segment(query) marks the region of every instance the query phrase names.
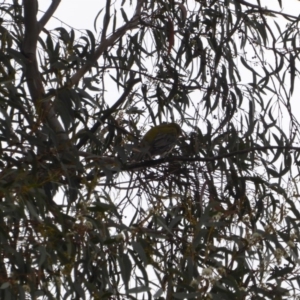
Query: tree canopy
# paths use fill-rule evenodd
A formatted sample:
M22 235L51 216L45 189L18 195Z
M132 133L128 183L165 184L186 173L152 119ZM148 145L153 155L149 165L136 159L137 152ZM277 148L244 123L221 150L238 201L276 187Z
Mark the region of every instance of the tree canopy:
M272 1L272 8L242 0L169 0L102 1L102 9L94 13L94 30L79 30L65 25L52 29L47 26L60 4L60 0L52 0L47 11L38 20L39 0L3 0L0 6L0 167L0 299L297 299L300 287L299 268L299 226L300 218L298 198L299 150L299 125L291 98L298 84L299 46L299 16L283 13L281 0ZM132 153L147 130L165 122L179 124L183 132L170 154L137 161L132 160Z

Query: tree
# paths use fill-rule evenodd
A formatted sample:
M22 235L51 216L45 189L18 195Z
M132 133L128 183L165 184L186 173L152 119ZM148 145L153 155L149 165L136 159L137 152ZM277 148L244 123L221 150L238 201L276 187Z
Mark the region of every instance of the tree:
M299 124L293 112L291 100L298 78L298 17L242 0L231 1L183 1L139 0L116 3L107 0L95 18L95 30L101 26L100 37L87 29L84 33L68 27L47 30L47 24L61 1L53 0L41 19L37 20L38 0L3 0L1 6L0 98L1 166L0 177L1 299L155 299L295 299L299 292L299 257L297 241L299 237L298 175L299 171ZM164 122L177 122L185 132L169 156L131 162L132 151L145 131ZM119 96L112 100L112 89L119 91Z

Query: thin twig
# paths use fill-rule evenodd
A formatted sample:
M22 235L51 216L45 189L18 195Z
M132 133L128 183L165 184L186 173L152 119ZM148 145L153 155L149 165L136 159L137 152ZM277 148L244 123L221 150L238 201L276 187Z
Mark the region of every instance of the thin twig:
M86 72L88 72L95 63L101 56L105 50L114 45L115 42L121 37L129 30L131 30L138 27L136 26L138 26L141 13L142 3L143 5L143 0L139 0L137 4L134 16L132 17L130 21L122 26L117 30L108 38L103 40L88 61L72 76L69 82L70 87L71 86L76 85Z
M52 0L52 2L48 9L44 14L43 16L38 23L38 32L40 33L43 29L49 20L53 15L59 5L61 1L62 0Z
M288 146L264 146L260 147L255 147L247 149L232 152L221 155L210 157L189 157L175 156L166 158L162 158L154 160L149 160L142 162L129 164L129 165L124 166L123 170L129 171L129 170L133 171L137 169L145 168L149 167L153 167L162 163L169 162L205 162L221 160L225 158L227 158L256 151L275 150L293 150L300 151L300 147Z
M63 145L68 138L61 124L58 120L55 114L52 103L49 99L45 98L45 91L38 65L36 54L38 35L39 37L39 27L36 16L37 12L37 0L23 0L24 12L24 25L25 29L24 40L21 46L21 51L25 58L24 60L26 65L25 72L28 88L33 102L39 114L39 122L43 122L46 120L50 127L57 135L58 143Z
M234 0L237 1L239 3L249 7L254 8L261 12L269 14L279 15L284 17L288 19L296 20L298 19L299 21L299 17L298 17L291 15L276 11L261 7L261 6L250 3L243 0Z
M134 78L135 73L131 73L130 75L130 79L128 81L126 85L126 87L123 93L117 101L107 110L105 112L101 117L99 121L97 121L89 131L91 133L95 133L96 131L103 122L108 119L111 114L115 112L118 107L125 101L131 91L133 87L136 83L140 82L141 78L135 79ZM83 138L82 137L76 147L79 149L89 140L89 136L87 133Z

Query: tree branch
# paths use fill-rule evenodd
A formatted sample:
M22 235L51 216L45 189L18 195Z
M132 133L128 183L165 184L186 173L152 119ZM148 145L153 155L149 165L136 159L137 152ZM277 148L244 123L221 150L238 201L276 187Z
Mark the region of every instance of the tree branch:
M38 23L38 32L40 33L43 29L49 20L53 15L59 5L61 1L62 0L52 0L52 2L48 9L44 14L43 16Z
M45 97L45 92L38 66L36 55L37 42L39 34L39 27L36 16L37 10L37 0L23 0L24 12L24 23L25 31L24 40L21 46L21 51L25 58L24 62L26 66L25 70L25 74L30 95L39 115L39 121L43 122L47 121L50 127L57 135L58 143L63 145L68 138L68 137L57 118L51 101Z
M291 150L300 151L300 147L286 146L264 146L262 147L255 147L243 150L233 152L222 155L210 157L203 158L199 157L192 157L194 158L187 157L177 156L152 160L147 160L142 162L134 163L127 164L122 167L121 171L137 171L151 167L154 167L163 163L176 162L197 162L195 161L202 162L206 162L220 160L224 158L232 157L240 154L244 154L255 151L260 151L276 149L287 150ZM101 172L97 174L90 174L85 177L85 180L88 181L94 180L95 177L99 178L107 176L107 173ZM118 171L111 171L112 175L118 173Z
M122 170L127 171L134 171L138 169L157 166L162 163L169 162L207 162L220 160L231 157L256 151L275 150L291 150L300 151L300 147L288 146L264 146L260 147L255 147L243 150L236 151L228 153L221 155L210 157L190 157L176 156L167 158L163 158L152 160L147 160L143 162L134 163L124 166Z
M135 79L134 78L135 74L131 72L130 77L126 85L126 88L123 93L117 101L107 110L105 112L101 117L99 121L97 121L89 131L91 133L95 133L95 132L99 127L111 114L115 112L118 107L124 102L131 91L133 87L136 83L140 82L141 78ZM83 137L82 137L76 147L79 149L89 140L89 136L87 135Z
M37 9L37 2L36 0L32 1L28 0L23 0L24 12L24 17L25 33L24 40L22 44L22 51L25 56L30 60L34 60L36 54L36 50L38 35L38 29L36 17Z
M90 69L100 57L103 53L106 50L111 46L122 36L129 30L131 30L137 27L139 23L141 12L142 5L144 0L138 0L134 16L133 16L129 22L121 27L112 34L109 38L105 39L102 40L101 43L94 53L91 57L89 61L87 61L85 65L74 74L71 78L69 82L70 86L76 85L86 72L88 72Z
M267 9L255 4L250 3L243 0L235 0L239 3L252 8L255 9L259 10L260 12L264 12L268 14L280 15L281 16L285 17L287 19L292 20L296 20L300 18L292 15L291 15L276 11Z

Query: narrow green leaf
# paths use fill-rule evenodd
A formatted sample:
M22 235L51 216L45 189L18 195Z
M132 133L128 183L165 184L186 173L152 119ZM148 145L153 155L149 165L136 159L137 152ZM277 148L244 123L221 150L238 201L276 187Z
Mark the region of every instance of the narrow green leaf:
M293 94L294 88L295 77L296 73L295 58L291 52L290 54L290 58L289 62L290 70L290 93Z
M123 8L121 6L121 10L120 8L122 16L125 22L128 23L128 19L126 14Z

